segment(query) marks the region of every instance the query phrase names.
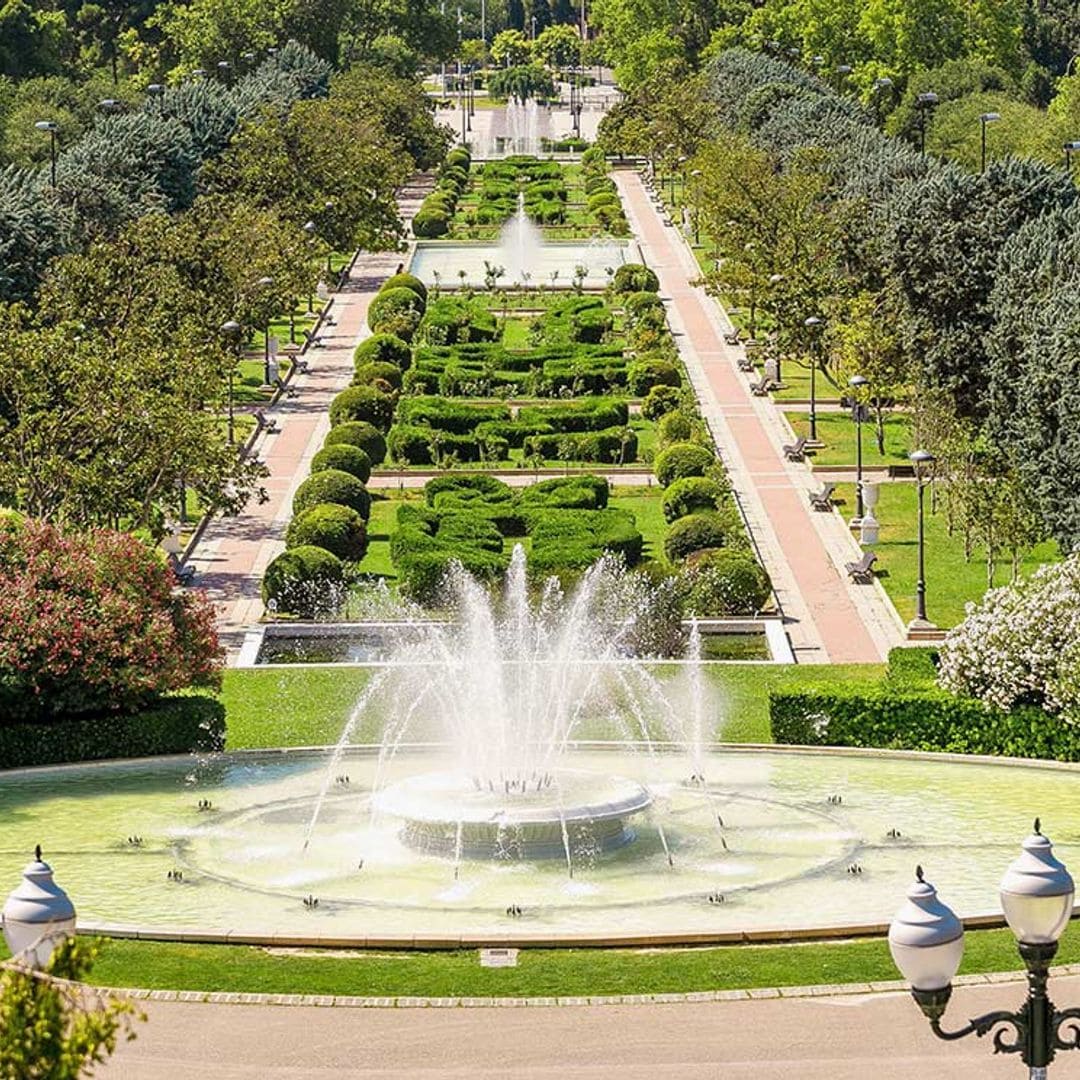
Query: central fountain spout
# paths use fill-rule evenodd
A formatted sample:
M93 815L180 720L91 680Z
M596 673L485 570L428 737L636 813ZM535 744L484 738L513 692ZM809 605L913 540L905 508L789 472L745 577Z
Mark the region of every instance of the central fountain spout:
M526 283L532 275L532 268L537 264L544 241L542 231L532 223L526 211L524 192L518 194L517 208L515 214L503 227L499 240L499 261L506 271L507 280L519 285Z

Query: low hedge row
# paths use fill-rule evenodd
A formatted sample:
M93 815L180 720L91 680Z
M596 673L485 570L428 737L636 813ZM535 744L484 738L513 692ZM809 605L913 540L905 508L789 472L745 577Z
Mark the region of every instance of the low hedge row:
M460 144L448 153L441 169L435 190L425 198L413 219L412 228L414 235L419 238L431 238L444 235L449 231L450 221L454 214L458 201L467 187L471 157L468 147Z
M628 427L614 427L605 430L567 433L539 434L527 437L523 445L526 455L539 455L543 458L568 462L591 462L605 464L626 464L636 461L638 452L638 441L636 433Z
M136 714L111 715L45 724L18 724L0 727L0 770L81 761L220 751L225 745L225 708L217 699L202 694L164 698Z
M529 557L529 568L540 575L587 569L607 552L621 555L630 567L640 562L643 546L643 536L636 526L634 515L629 511L612 509L592 510L551 509L545 508L529 514L528 529L532 542Z

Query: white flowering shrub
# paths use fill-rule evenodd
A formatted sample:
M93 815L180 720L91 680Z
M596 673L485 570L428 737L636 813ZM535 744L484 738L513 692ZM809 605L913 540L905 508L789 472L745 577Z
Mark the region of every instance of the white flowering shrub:
M1080 555L1074 555L1059 564L1046 566L1017 584L988 591L981 604L967 604L965 620L949 633L940 650L938 682L941 686L956 693L977 698L1006 710L1022 704L1036 705L1070 722L1080 722Z

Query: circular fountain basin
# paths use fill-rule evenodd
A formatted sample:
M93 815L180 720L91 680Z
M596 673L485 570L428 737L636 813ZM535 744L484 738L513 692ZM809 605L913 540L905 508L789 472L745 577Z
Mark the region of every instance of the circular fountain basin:
M571 857L574 849L590 845L598 852L609 852L635 839L628 819L647 810L653 800L647 790L637 781L585 771L561 770L555 774L529 775L520 780L472 779L453 772L426 773L404 779L380 791L373 799L374 810L402 821L401 838L408 846L429 854L458 859L541 859Z
M485 808L469 810L456 778L447 778L447 758L429 749L400 751L378 783L385 804L373 808L372 793L379 771L377 752L358 749L338 761L307 851L303 843L327 775L328 753L286 752L124 762L0 773L0 879L15 882L37 842L73 899L84 929L209 940L405 946L494 943L569 944L715 941L882 931L901 901L918 862L949 904L964 917L1000 911L995 885L1038 814L1062 861L1080 866L1080 771L1073 767L876 753L720 748L692 767L685 756L622 746L573 748L564 756L566 807L582 812L570 858L520 858L508 851L449 857L445 849L425 852L402 835L408 821L446 823L446 796L479 824ZM587 815L603 818L608 811L634 841L606 848L585 829ZM537 820L550 825L550 803L504 798L498 812L537 810Z

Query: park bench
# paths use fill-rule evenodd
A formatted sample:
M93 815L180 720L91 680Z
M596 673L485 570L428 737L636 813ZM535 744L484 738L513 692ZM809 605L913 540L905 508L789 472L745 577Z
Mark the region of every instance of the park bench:
M729 332L725 332L723 336L726 343L731 346L735 346L740 344L740 332L737 330L733 330Z
M785 457L788 461L799 462L805 460L805 452L808 440L806 436L801 436L792 444L785 444L782 449Z
M877 559L876 553L868 550L864 552L861 558L856 562L850 562L846 564L846 571L852 581L867 583L873 581L873 566Z
M267 416L263 410L259 409L254 413L257 424L260 431L264 431L269 434L275 434L280 432L280 427L276 419Z
M774 380L767 376L763 376L759 382L755 383L751 383L750 388L753 395L761 397L767 396L770 391L776 388L776 384Z
M183 587L189 586L192 582L195 576L195 571L194 567L184 565L172 551L166 554L169 565L177 579L178 583Z
M812 509L819 511L830 511L832 507L831 497L837 485L833 482L824 482L821 492L809 491L808 495Z
M744 354L739 357L737 362L739 370L746 373L752 373L755 369L752 360Z

